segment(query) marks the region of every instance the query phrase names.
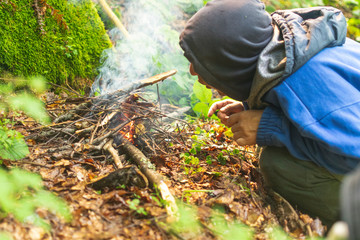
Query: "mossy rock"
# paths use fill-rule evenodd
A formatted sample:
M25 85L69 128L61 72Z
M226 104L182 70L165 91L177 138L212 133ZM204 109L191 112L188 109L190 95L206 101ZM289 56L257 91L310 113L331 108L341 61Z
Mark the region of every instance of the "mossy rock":
M6 0L0 2L0 74L5 71L18 76L25 76L42 75L49 81L55 83L62 84L66 82L73 86L79 86L74 79L91 79L96 76L101 54L104 49L111 47L111 43L95 7L91 0Z

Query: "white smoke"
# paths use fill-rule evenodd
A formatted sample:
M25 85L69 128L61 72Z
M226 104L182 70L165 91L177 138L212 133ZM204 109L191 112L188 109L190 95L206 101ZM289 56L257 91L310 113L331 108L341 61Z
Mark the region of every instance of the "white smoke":
M178 37L179 33L173 26L180 25L175 23L184 19L183 13L178 7L179 0L130 0L125 3L124 19L122 19L129 33L129 37L126 37L116 28L109 31L109 36L115 44L113 48L105 50L102 57L102 65L99 69L99 73L93 85L92 90L102 94L115 91L132 82L141 79L149 77L160 72L170 70L170 68L177 68L181 74L187 73L188 63L182 55L182 51L178 45ZM169 67L163 65L166 61ZM181 58L179 61L174 58ZM185 89L187 84L183 84ZM180 0L185 1L192 2L187 0Z

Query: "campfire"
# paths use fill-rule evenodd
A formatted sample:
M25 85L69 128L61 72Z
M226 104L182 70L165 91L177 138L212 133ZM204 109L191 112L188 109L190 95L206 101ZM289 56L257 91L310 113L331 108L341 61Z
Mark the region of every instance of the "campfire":
M60 147L48 149L48 153L52 153L58 160L77 156L86 156L94 158L102 156L107 152L106 158L112 158L117 170L104 177L95 179L87 184L97 190L114 189L122 184L130 186L135 185L141 187L146 187L150 184L157 187L160 191L163 198L170 203L167 208L169 216L173 216L176 211L176 204L161 176L156 171L144 153L156 152L159 142L174 138L173 133L163 130L162 118L167 117L165 113L161 112L156 104L147 101L139 95L141 88L161 81L177 73L173 70L131 84L123 89L97 97L92 97L81 99L85 102L76 102L77 99L73 100L78 106L67 114L57 117L52 126L47 126L48 130L37 133L27 137L39 141L43 141L60 136L64 137ZM137 166L129 163L128 158L135 162Z

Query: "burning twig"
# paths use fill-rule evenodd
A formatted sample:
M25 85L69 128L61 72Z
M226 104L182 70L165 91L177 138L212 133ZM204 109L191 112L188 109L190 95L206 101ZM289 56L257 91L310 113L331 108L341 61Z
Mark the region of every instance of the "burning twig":
M110 137L119 132L119 130L126 126L128 124L132 121L138 118L133 118L135 119L128 120L125 122L124 122L116 127L116 128L102 136L95 139L94 138L93 144L98 144L96 143L100 142L106 138Z

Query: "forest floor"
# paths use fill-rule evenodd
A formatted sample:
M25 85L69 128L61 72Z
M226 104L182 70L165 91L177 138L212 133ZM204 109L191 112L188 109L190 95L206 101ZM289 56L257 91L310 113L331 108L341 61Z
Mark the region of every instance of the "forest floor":
M124 173L126 177L119 175L119 179L95 190L93 183L115 171L120 167L114 163L114 156L103 147L93 151L85 145L104 134L106 129L100 130L99 124L86 117L72 119L51 124L47 127L41 126L25 116L12 116L16 122L15 128L25 136L30 147L29 157L20 161L4 162L9 168L18 167L40 174L46 188L66 201L74 218L69 223L54 214L42 209L37 209L37 214L47 221L52 227L51 233L30 224L19 223L11 214L0 222L0 229L11 233L14 239L245 239L274 239L285 230L291 238L304 239L310 236L321 236L324 231L320 221L295 211L285 202L264 189L263 181L259 169L257 146L238 147L228 136L228 129L213 120L204 121L200 119L190 121L174 120L169 123L158 119L150 124L135 122L135 127L142 129L133 132L134 145L148 158L158 174L163 178L171 193L177 201L178 213L175 218L169 219L166 204L156 186L140 184L137 178L146 178L132 160L132 156L124 152L120 143L111 142L113 147L118 153L124 169L136 169ZM53 119L57 119L88 100L88 98L71 98L67 95L59 96L52 93L48 93L43 96L48 111ZM79 134L85 128L89 128L89 124L97 125L86 135ZM68 126L75 126L81 131L67 132ZM118 132L110 136L123 135L127 133ZM165 113L161 118L167 118ZM88 121L85 125L84 119Z

